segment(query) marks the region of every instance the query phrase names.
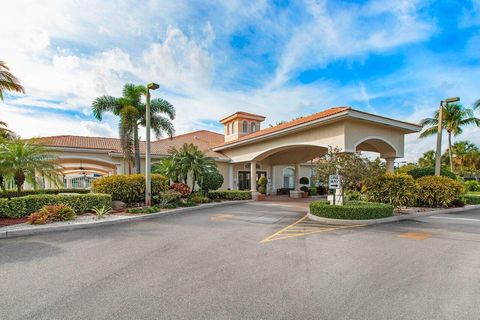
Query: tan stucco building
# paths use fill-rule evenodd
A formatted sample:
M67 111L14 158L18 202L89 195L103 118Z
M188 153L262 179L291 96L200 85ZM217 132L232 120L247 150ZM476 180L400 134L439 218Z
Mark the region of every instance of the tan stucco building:
M336 107L272 127L262 128L263 116L239 111L220 120L224 127L224 134L203 130L176 136L172 139L164 139L152 142L152 162L167 156L170 146L179 147L185 143L192 143L196 145L210 157L214 158L224 178L223 189L256 189L256 183L251 183L251 177L265 176L268 180L267 190L270 195L283 188L299 189L299 181L301 177L311 178L313 171L312 160L325 154L330 145L346 152L368 151L376 153L385 160L388 171L394 171L394 159L404 157L404 147L405 135L420 131L421 126L356 110L349 107ZM59 162L65 169L65 187L88 187L89 181L103 175L123 174L133 172L131 165L123 162L120 139L92 137L67 136L40 138L39 143L46 146L59 157ZM145 145L141 143L142 160ZM142 161L142 172L144 171L144 161ZM83 181L80 185L75 181ZM49 187L47 181L45 187Z

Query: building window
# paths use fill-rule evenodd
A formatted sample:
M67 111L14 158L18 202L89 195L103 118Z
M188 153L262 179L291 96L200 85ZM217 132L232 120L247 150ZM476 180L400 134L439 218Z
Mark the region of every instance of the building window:
M234 122L232 122L231 127L231 133L234 134L235 132Z
M293 189L294 187L294 180L295 172L293 168L285 168L283 171L283 187L286 188Z
M248 123L247 121L243 121L242 129L244 133L247 133L248 131Z
M228 124L226 125L227 135L230 135L230 124Z
M256 132L257 130L257 126L255 122L252 122L251 125L251 132Z

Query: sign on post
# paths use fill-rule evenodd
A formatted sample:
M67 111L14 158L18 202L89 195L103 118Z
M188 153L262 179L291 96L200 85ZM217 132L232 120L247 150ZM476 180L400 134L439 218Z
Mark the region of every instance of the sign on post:
M339 175L330 175L329 177L329 181L328 186L329 184L329 189L339 189L341 188L341 184L340 177Z

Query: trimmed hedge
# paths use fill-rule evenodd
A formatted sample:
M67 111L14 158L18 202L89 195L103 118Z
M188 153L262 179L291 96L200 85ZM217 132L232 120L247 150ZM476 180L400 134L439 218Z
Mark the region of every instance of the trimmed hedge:
M18 192L13 190L7 191L1 191L0 194L0 198L9 198L20 197L29 195L46 194L72 193L85 194L87 194L91 192L90 190L86 189L40 189L38 190L22 190L19 194Z
M480 204L480 196L465 195L463 198L466 204L474 205L476 204Z
M331 205L323 201L315 201L310 204L310 213L317 216L326 218L335 219L358 220L375 219L384 218L392 216L394 207L387 204L363 202L348 202L344 205Z
M252 199L252 196L251 191L237 190L218 190L216 191L210 191L207 196L212 200L248 200Z
M136 174L132 175L116 175L103 177L94 181L92 186L92 190L97 193L111 194L113 201L121 201L131 205L132 204L143 203L145 198L145 176L142 174ZM158 195L161 192L169 189L168 183L168 179L162 175L158 174L152 174L151 180L152 182L152 196Z
M435 176L435 168L433 167L427 167L425 168L418 168L408 171L407 173L413 177L414 179L418 179L425 176ZM440 175L443 176L456 180L457 176L452 172L448 170L441 168L441 170Z
M0 199L0 216L4 217L17 218L25 217L33 213L38 211L43 207L47 205L57 205L62 204L70 206L78 214L86 212L90 210L94 207L110 207L112 199L110 195L104 194L72 194L70 195L31 195L22 197L18 197L10 199Z

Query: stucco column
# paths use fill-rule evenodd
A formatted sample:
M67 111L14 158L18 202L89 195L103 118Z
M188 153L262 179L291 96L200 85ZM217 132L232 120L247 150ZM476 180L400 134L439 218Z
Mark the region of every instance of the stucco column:
M256 178L257 174L256 169L256 161L251 161L250 164L250 173L251 191L253 192L257 192L257 185Z
M234 190L234 184L233 180L234 180L233 168L233 164L228 164L228 187L230 190Z
M386 171L392 173L394 172L394 164L395 158L387 158L385 159L386 161Z
M294 187L296 191L300 191L300 181L299 183L300 177L300 163L295 163L295 172L294 176L295 180L294 183Z

